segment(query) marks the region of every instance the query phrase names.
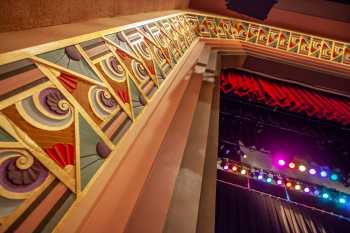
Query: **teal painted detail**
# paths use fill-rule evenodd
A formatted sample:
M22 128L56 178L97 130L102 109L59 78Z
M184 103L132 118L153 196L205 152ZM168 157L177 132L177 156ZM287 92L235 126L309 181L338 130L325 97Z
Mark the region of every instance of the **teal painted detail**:
M133 108L134 116L137 117L142 111L144 107L143 97L142 97L133 81L130 79L129 78L129 83L131 95L131 99L133 104Z
M53 63L86 76L96 81L102 82L82 56L79 60L74 60L69 58L65 52L65 48L64 48L52 51L38 55L41 58L49 61ZM75 51L78 52L78 50Z
M80 161L81 183L81 188L84 189L84 188L95 174L104 161L97 153L96 148L97 143L102 140L101 139L90 125L86 121L80 114L79 116L79 125L80 147Z
M0 141L5 142L15 142L16 140L4 130L5 129L0 128Z

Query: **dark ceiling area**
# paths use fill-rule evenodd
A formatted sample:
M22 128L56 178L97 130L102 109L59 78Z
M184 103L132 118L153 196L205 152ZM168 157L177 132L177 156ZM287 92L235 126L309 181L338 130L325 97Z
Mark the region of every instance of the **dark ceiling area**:
M308 15L339 21L350 23L350 1L346 0L280 0L275 6L275 8L288 11L295 12Z

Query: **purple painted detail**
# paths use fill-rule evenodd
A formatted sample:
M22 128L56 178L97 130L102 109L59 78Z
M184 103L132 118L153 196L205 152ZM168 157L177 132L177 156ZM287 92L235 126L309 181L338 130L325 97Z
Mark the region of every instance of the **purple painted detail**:
M3 162L0 166L0 185L4 187L8 191L20 193L28 192L33 190L37 187L42 184L48 175L48 171L35 159L33 164L30 168L26 169L21 169L17 168L16 163L16 158L10 158Z
M101 101L106 107L111 108L115 108L116 106L116 102L112 97L110 94L107 98L106 95L106 90L102 91L104 92L100 92L99 97Z
M116 35L117 39L122 42L126 42L126 40L124 36L121 32L117 32Z
M40 92L39 96L41 104L49 111L56 114L60 115L64 115L68 113L69 109L63 109L59 106L59 102L62 100L66 100L65 98L58 89L54 88L47 88Z
M111 152L110 148L102 141L99 141L96 145L96 151L98 155L102 158L107 158Z
M75 61L80 61L82 58L81 54L79 52L75 46L69 46L65 48L65 54L71 59Z
M121 73L120 69L118 67L119 64L115 57L111 57L111 59L109 59L110 64L113 70L119 74Z
M137 68L141 75L146 76L147 76L147 72L145 68L141 63L137 62Z

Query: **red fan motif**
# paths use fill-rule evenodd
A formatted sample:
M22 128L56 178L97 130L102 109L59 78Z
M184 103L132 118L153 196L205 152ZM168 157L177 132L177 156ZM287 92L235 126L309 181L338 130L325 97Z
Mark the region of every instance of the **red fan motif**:
M148 65L149 72L153 75L155 75L155 70L153 65Z
M129 102L129 98L128 93L124 90L118 90L117 92L119 97L120 97L123 102L123 103L127 103Z
M74 165L75 163L75 152L74 145L70 144L66 144L58 143L51 148L46 148L45 150L51 159L52 159L62 168L66 167L68 165Z
M129 55L125 52L118 48L116 48L116 53L124 60L128 59L129 57Z
M64 73L61 73L59 77L58 78L60 82L64 85L66 89L70 92L74 91L77 87L77 82L74 77L71 76Z

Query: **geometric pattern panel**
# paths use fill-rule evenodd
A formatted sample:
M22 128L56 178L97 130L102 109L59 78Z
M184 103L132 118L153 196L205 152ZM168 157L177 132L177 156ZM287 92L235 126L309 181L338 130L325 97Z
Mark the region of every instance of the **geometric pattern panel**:
M152 22L152 30L147 25L108 33L88 40L84 40L61 47L53 47L48 51L13 62L0 62L0 228L0 232L52 232L72 205L79 201L79 194L95 181L103 166L114 155L113 150L154 98L179 60L196 38L183 16L179 19L176 15L172 21ZM171 26L172 22L176 27Z
M185 16L193 31L196 31L200 37L208 38L238 40L265 47L272 48L282 51L299 55L306 56L347 66L350 66L350 44L345 42L337 41L328 38L324 38L292 31L280 28L255 23L239 19L220 17L208 16L200 14L186 14Z

